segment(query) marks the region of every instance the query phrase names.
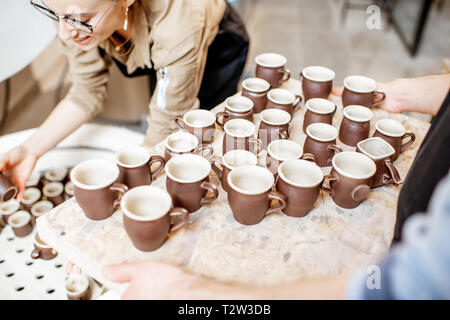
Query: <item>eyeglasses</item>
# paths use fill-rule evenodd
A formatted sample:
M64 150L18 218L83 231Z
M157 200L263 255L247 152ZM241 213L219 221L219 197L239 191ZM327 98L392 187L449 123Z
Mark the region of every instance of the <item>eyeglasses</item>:
M71 26L71 27L83 32L89 34L93 33L94 28L96 27L112 6L116 4L114 1L103 14L94 26L84 22L76 19L69 16L62 16L57 14L51 10L41 5L36 3L32 0L30 0L30 4L41 13L58 22L62 19Z

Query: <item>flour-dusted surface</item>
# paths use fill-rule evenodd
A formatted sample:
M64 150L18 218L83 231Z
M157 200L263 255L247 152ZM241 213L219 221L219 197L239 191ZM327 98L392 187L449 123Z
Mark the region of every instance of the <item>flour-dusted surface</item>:
M190 222L187 226L172 234L160 249L149 253L141 252L134 248L123 227L122 214L118 209L110 219L97 222L88 220L74 198L66 202L38 220L38 227L44 240L105 285L120 292L125 287L106 282L101 275L101 268L106 265L150 259L156 259L184 266L193 272L219 279L259 285L277 283L299 278L342 273L373 264L388 250L393 234L398 194L401 187L385 186L371 190L367 200L355 209L343 209L336 206L328 194L323 191L313 210L305 218L291 218L280 213L267 216L260 224L253 226L243 226L236 222L228 205L225 192L219 187L219 199L190 215ZM371 134L377 119L392 118L402 123L408 132L415 132L417 141L399 157L395 164L402 178L406 175L430 124L399 114L391 114L375 108ZM89 141L83 140L83 146L92 141L95 146L117 150L117 143L106 128L92 128ZM296 111L291 127L291 139L303 145L305 137L302 128L305 106ZM338 129L342 116L342 108L340 98L330 97L338 106L333 123ZM215 153L221 156L222 131L217 131L214 145ZM295 93L300 93L300 81L291 80L284 86ZM165 174L161 174L151 185L165 189ZM119 144L139 144L142 139L127 139L122 135ZM152 149L152 154L163 154L163 143ZM210 176L213 183L220 185L218 178L212 172ZM214 111L223 111L223 105L219 105ZM255 115L255 124L259 126L259 118ZM330 167L322 169L326 174L330 171ZM344 150L355 150L344 145ZM264 163L264 152L259 163Z

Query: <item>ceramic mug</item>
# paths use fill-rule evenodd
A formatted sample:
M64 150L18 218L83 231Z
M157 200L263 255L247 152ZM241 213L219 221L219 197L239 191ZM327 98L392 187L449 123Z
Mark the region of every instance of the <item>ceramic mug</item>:
M256 65L255 76L265 80L269 83L272 88L276 88L285 82L290 79L290 71L285 68L287 61L285 57L279 54L275 53L265 53L258 55L255 59Z
M8 223L11 227L13 230L14 234L18 237L25 237L29 235L33 230L33 226L31 220L31 216L29 212L24 210L20 210L10 215L8 219Z
M319 166L312 162L304 160L286 160L278 167L278 177L276 185L276 190L283 194L287 199L287 206L281 211L285 214L292 217L302 217L312 210L320 194L320 189L324 176Z
M68 169L66 168L60 167L62 168L54 168L49 170L44 173L43 179L43 183L44 185L51 182L59 182L64 184L65 183L67 179Z
M307 101L312 98L320 98L327 99L331 92L333 85L333 80L335 77L335 72L328 68L321 66L310 66L303 69L300 74L300 79L302 82L302 89L304 100Z
M7 201L0 203L0 214L2 215L2 219L4 224L8 224L8 219L10 215L20 210L20 202L13 198Z
M361 153L350 151L345 151L336 154L332 160L332 169L329 175L325 176L324 180L328 182L329 186L324 183L322 184L322 188L331 195L334 202L340 207L349 209L357 207L369 194L372 178L376 172L376 166L373 160Z
M318 166L321 167L331 166L331 161L333 157L336 152L341 152L342 150L336 143L336 139L338 135L337 129L331 125L324 123L313 123L308 126L306 130L307 136L304 144L303 151L309 153L313 155Z
M51 201L47 200L42 200L33 204L30 211L32 216L32 221L34 225L36 223L36 219L44 215L54 208L54 204Z
M372 137L357 143L357 151L365 154L375 162L377 170L371 181L371 187L376 187L389 184L399 185L403 182L399 175L398 171L392 162L392 158L395 152L394 148L388 143L380 137Z
M265 109L260 114L261 122L258 131L258 137L262 142L262 146L265 150L268 144L273 140L284 139L289 139L289 124L291 120L291 115L287 112L283 110L277 109Z
M33 205L41 199L41 192L38 188L32 187L30 187L25 189L22 200L21 201L21 205L22 209L31 212L31 209Z
M124 183L129 189L143 185L150 185L159 173L164 169L165 161L163 157L156 155L151 156L145 147L137 146L123 148L117 152L115 158L120 171L119 182ZM152 173L151 166L156 163L159 164Z
M64 189L64 197L66 200L74 196L74 186L72 182L70 181L69 181L65 184Z
M390 144L394 149L395 153L392 159L394 162L398 158L400 153L407 149L415 140L415 134L411 132L407 132L402 124L394 120L390 119L382 119L377 121L375 125L376 130L373 136L382 138ZM402 141L409 136L409 140L405 143Z
M92 291L89 278L83 275L78 275L73 273L68 276L65 282L65 289L68 300L90 300L92 293Z
M8 201L8 200L12 199L16 196L17 192L18 191L16 186L14 185L10 179L10 177L5 174L0 172L0 202Z
M254 113L259 113L265 109L267 102L267 93L270 88L270 84L266 80L258 78L247 78L242 83L242 91L241 95L248 98L253 101L254 105L253 109Z
M222 187L224 190L228 192L229 188L227 180L228 174L235 168L245 165L257 165L257 159L256 155L248 151L244 150L231 150L222 157L214 156L211 165L213 170L218 176L221 181ZM220 169L218 166L219 164L221 167Z
M64 194L64 185L60 182L49 182L44 185L44 186L42 190L43 195L45 198L53 203L55 207L59 205L65 201Z
M267 93L267 97L268 101L267 102L266 109L270 109L272 108L279 109L283 110L287 112L292 116L295 110L299 107L302 100L302 97L298 95L295 95L288 90L279 88L277 89L272 89Z
M370 122L373 116L372 111L366 107L358 105L349 105L343 109L343 116L339 131L339 140L343 143L347 145L355 147L358 142L365 139L369 138L370 126Z
M38 232L36 232L34 236L34 249L31 254L31 258L33 259L37 259L39 258L45 260L50 260L56 257L58 254L57 252L41 239Z
M186 112L183 116L178 116L175 118L175 122L178 128L186 131L196 136L200 143L210 143L213 141L215 132L215 126L216 116L211 111L202 109L197 109Z
M225 99L225 110L216 114L216 123L219 127L223 128L226 122L232 119L244 119L253 122L253 110L254 104L252 100L246 97L242 96L233 96Z
M201 154L206 151L205 157L210 158L213 153L213 147L209 144L199 144L198 138L194 135L187 132L182 131L178 131L169 135L166 139L165 144L164 159L166 162L174 156L193 153L194 154Z
M303 127L303 132L306 133L306 129L310 124L315 123L324 123L332 125L333 116L336 110L336 105L330 101L322 98L313 98L306 101L305 105L306 107L306 111L304 116Z
M302 159L315 162L315 160L313 155L309 153L304 154L301 146L295 142L290 140L274 140L269 144L267 149L266 164L267 169L274 175L277 175L279 165L284 161L294 159Z
M156 187L150 186L141 186L128 191L123 197L121 201L121 210L123 214L123 219L124 227L135 248L141 251L147 252L156 250L161 247L167 238L168 234L180 228L187 222L189 215L188 211L183 208L172 208L172 198L166 191ZM177 217L179 222L175 223Z
M43 187L41 179L41 174L38 172L33 172L28 179L26 183L26 187L34 187L40 189Z
M222 147L222 153L223 155L232 150L245 150L253 152L257 154L262 150L262 143L260 139L253 138L256 130L255 125L251 122L247 120L241 119L232 119L225 123L224 128L225 133L223 138Z
M228 196L228 201L234 217L236 221L244 225L255 225L262 221L266 215L282 210L286 207L286 197L277 191L271 191L274 184L274 175L264 167L244 165L236 168L231 171L227 178L229 187ZM279 200L277 206L271 207L271 200Z
M80 163L71 170L71 179L75 188L75 196L78 203L83 210L87 218L93 220L101 220L109 218L120 204L121 197L129 188L121 183L116 182L119 176L119 169L114 162L108 161L101 159L91 159Z
M342 94L342 103L344 107L351 105L361 105L370 108L375 106L384 101L386 96L384 92L375 90L376 88L376 83L373 79L363 76L355 75L345 77L344 82L344 90ZM379 99L374 101L374 98L378 95L382 95Z
M190 213L197 211L200 207L217 199L218 195L218 191L216 186L209 182L209 174L211 170L211 165L209 161L199 155L191 154L184 154L172 158L167 162L165 171L167 176L166 183L166 188L173 200L174 207L183 207ZM208 190L212 195L207 195Z

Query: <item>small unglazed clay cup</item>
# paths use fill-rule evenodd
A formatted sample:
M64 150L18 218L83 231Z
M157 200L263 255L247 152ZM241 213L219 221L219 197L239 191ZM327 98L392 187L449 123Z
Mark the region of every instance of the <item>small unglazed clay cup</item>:
M213 171L217 174L221 181L222 187L225 191L229 190L227 179L229 173L235 168L245 165L257 165L257 159L256 155L248 151L244 150L231 150L222 157L214 156L211 165Z
M327 187L326 183L322 183L322 188L331 195L334 202L340 207L349 209L357 207L368 195L370 190L372 177L376 174L376 166L373 160L361 153L350 151L345 151L336 154L332 160L332 169L330 174L324 178L329 184Z
M312 162L304 160L286 160L278 167L278 177L275 189L287 197L287 206L281 211L285 214L292 217L303 217L313 209L314 205L318 198L320 193L320 187L324 177L323 173L319 166Z
M31 222L31 216L29 212L24 210L20 210L10 215L8 219L8 223L17 237L25 237L29 235L33 230L33 226Z
M271 191L274 184L274 177L272 173L265 168L257 166L249 166L247 165L238 167L232 170L228 176L228 184L230 188L228 192L228 201L234 217L236 221L244 225L254 225L260 223L266 215L282 210L285 208L287 202L285 196L276 191ZM271 208L271 200L278 200L278 204Z
M34 204L40 200L42 195L41 191L37 188L33 187L30 187L25 189L22 200L21 201L21 205L22 209L31 212L31 208Z
M277 88L285 82L290 79L290 71L286 69L287 59L283 56L279 54L275 53L264 53L259 55L255 57L256 68L255 73L255 77L265 79L269 83L272 88Z
M360 141L368 138L370 130L370 122L373 116L372 111L368 108L363 106L357 105L349 105L343 109L343 116L339 131L339 140L346 145L356 147L356 144Z
M68 300L90 300L92 293L92 291L89 278L85 276L72 273L65 281L65 289Z
M64 187L63 183L59 182L49 182L47 183L46 183L42 190L43 195L45 198L53 203L55 207L59 205L65 201L64 192Z
M17 192L18 191L16 186L14 185L10 179L10 177L3 173L0 173L0 202L8 201L8 200L12 199L16 196Z
M10 200L0 203L0 214L2 215L2 219L4 224L8 224L8 219L10 215L20 210L20 202L15 199L10 199Z
M54 208L54 204L50 201L48 200L42 200L33 204L30 211L32 216L32 221L34 225L36 223L36 219L44 215Z
M44 185L50 182L59 182L64 184L67 180L68 169L63 167L59 167L61 168L53 168L45 172L43 178L43 183Z
M330 101L326 99L318 98L312 98L305 102L306 109L303 124L303 132L306 133L306 129L310 124L315 123L324 123L332 125L333 116L336 110L336 105Z
M34 249L31 254L31 258L33 259L37 259L50 260L54 258L59 254L45 242L41 239L38 232L36 232L34 236L34 240L33 245L34 245Z
M167 238L168 234L178 229L184 225L188 219L189 215L188 211L183 208L172 208L172 198L166 191L156 187L150 186L141 186L128 191L123 197L121 201L121 210L123 214L123 220L125 229L135 248L145 252L156 250L161 247Z
M250 99L253 101L254 105L253 109L254 113L259 113L265 109L267 102L267 93L270 88L270 84L266 80L258 78L247 78L242 83L242 91L241 95Z

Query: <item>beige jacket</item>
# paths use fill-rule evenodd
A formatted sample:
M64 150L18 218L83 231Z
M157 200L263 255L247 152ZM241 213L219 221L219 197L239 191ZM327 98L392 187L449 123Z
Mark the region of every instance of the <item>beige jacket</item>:
M68 57L72 82L72 86L66 97L80 106L92 117L102 110L107 95L108 69L112 61L109 54L126 65L130 74L139 67L155 68L157 72L157 85L149 105L148 127L145 142L146 146L152 146L162 140L176 128L174 122L175 116L199 107L198 95L203 75L209 46L215 38L226 7L226 0L136 0L128 12L134 24L134 46L127 56L118 56L109 40L100 45L107 53L103 58L97 48L89 51L83 51L72 41L60 41L62 51Z

